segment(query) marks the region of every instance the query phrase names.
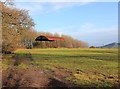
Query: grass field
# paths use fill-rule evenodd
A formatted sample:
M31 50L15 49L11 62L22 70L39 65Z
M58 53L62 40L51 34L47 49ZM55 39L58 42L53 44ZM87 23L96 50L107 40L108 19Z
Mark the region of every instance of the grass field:
M81 49L75 49L59 48L57 49L51 48L47 49L20 49L14 52L17 54L17 59L23 58L26 56L24 55L30 54L30 60L31 65L40 69L45 70L50 72L50 76L52 77L56 77L64 81L68 81L72 83L80 86L91 87L95 86L96 87L112 87L117 85L118 83L118 50L116 49L96 49L98 48L92 49L85 49L87 48ZM10 65L10 60L3 60L3 68L4 70L7 69L8 65ZM23 62L22 62L16 67L23 68L29 68L29 66L27 63ZM10 59L11 57L11 55L5 56L4 59ZM13 57L15 55L13 54L12 54Z

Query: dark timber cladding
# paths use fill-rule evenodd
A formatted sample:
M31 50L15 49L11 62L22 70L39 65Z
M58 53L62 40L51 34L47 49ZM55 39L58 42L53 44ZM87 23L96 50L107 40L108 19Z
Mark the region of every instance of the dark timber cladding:
M55 41L59 40L63 41L65 39L61 37L57 37L45 36L39 36L34 40L37 41Z

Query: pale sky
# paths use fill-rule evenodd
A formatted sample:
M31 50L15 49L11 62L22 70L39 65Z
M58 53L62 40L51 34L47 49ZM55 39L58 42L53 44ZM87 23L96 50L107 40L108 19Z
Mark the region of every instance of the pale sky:
M91 47L91 45L98 46L99 46L113 42L117 42L118 40L118 0L109 0L109 3L108 0L103 0L107 2L96 2L100 0L86 0L86 2L73 2L73 0L70 1L72 2L55 2L52 0L53 2L43 2L36 0L33 2L20 2L23 0L19 0L21 1L15 3L18 8L25 9L29 10L30 15L33 19L36 24L35 29L38 31L56 33L60 34L64 34L72 36L74 38L84 41L88 42ZM82 0L75 0L78 1L84 1ZM47 1L49 0L45 0ZM58 1L60 0L56 0ZM66 0L62 0L64 1ZM91 2L88 2L89 1Z

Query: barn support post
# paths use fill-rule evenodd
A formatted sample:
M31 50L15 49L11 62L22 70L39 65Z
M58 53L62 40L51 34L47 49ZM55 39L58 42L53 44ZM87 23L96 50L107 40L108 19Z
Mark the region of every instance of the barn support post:
M58 47L57 42L56 40L55 42L55 47L57 48Z
M43 48L42 41L41 42L41 48Z
M61 48L61 43L60 45L61 41L59 41L59 48Z
M50 40L50 45L51 47L49 48L52 48L52 42Z

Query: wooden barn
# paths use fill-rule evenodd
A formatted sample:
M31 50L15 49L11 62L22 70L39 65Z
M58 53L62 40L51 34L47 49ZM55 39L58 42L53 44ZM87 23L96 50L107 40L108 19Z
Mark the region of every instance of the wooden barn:
M65 39L61 37L57 37L45 36L39 36L34 40L37 41L54 41L59 40L63 41Z
M64 38L60 37L56 37L46 36L40 35L42 36L38 36L35 40L36 41L41 41L42 44L42 41L49 41L50 43L50 47L52 47L52 42L55 41L64 41ZM57 48L60 48L60 46L59 44Z

